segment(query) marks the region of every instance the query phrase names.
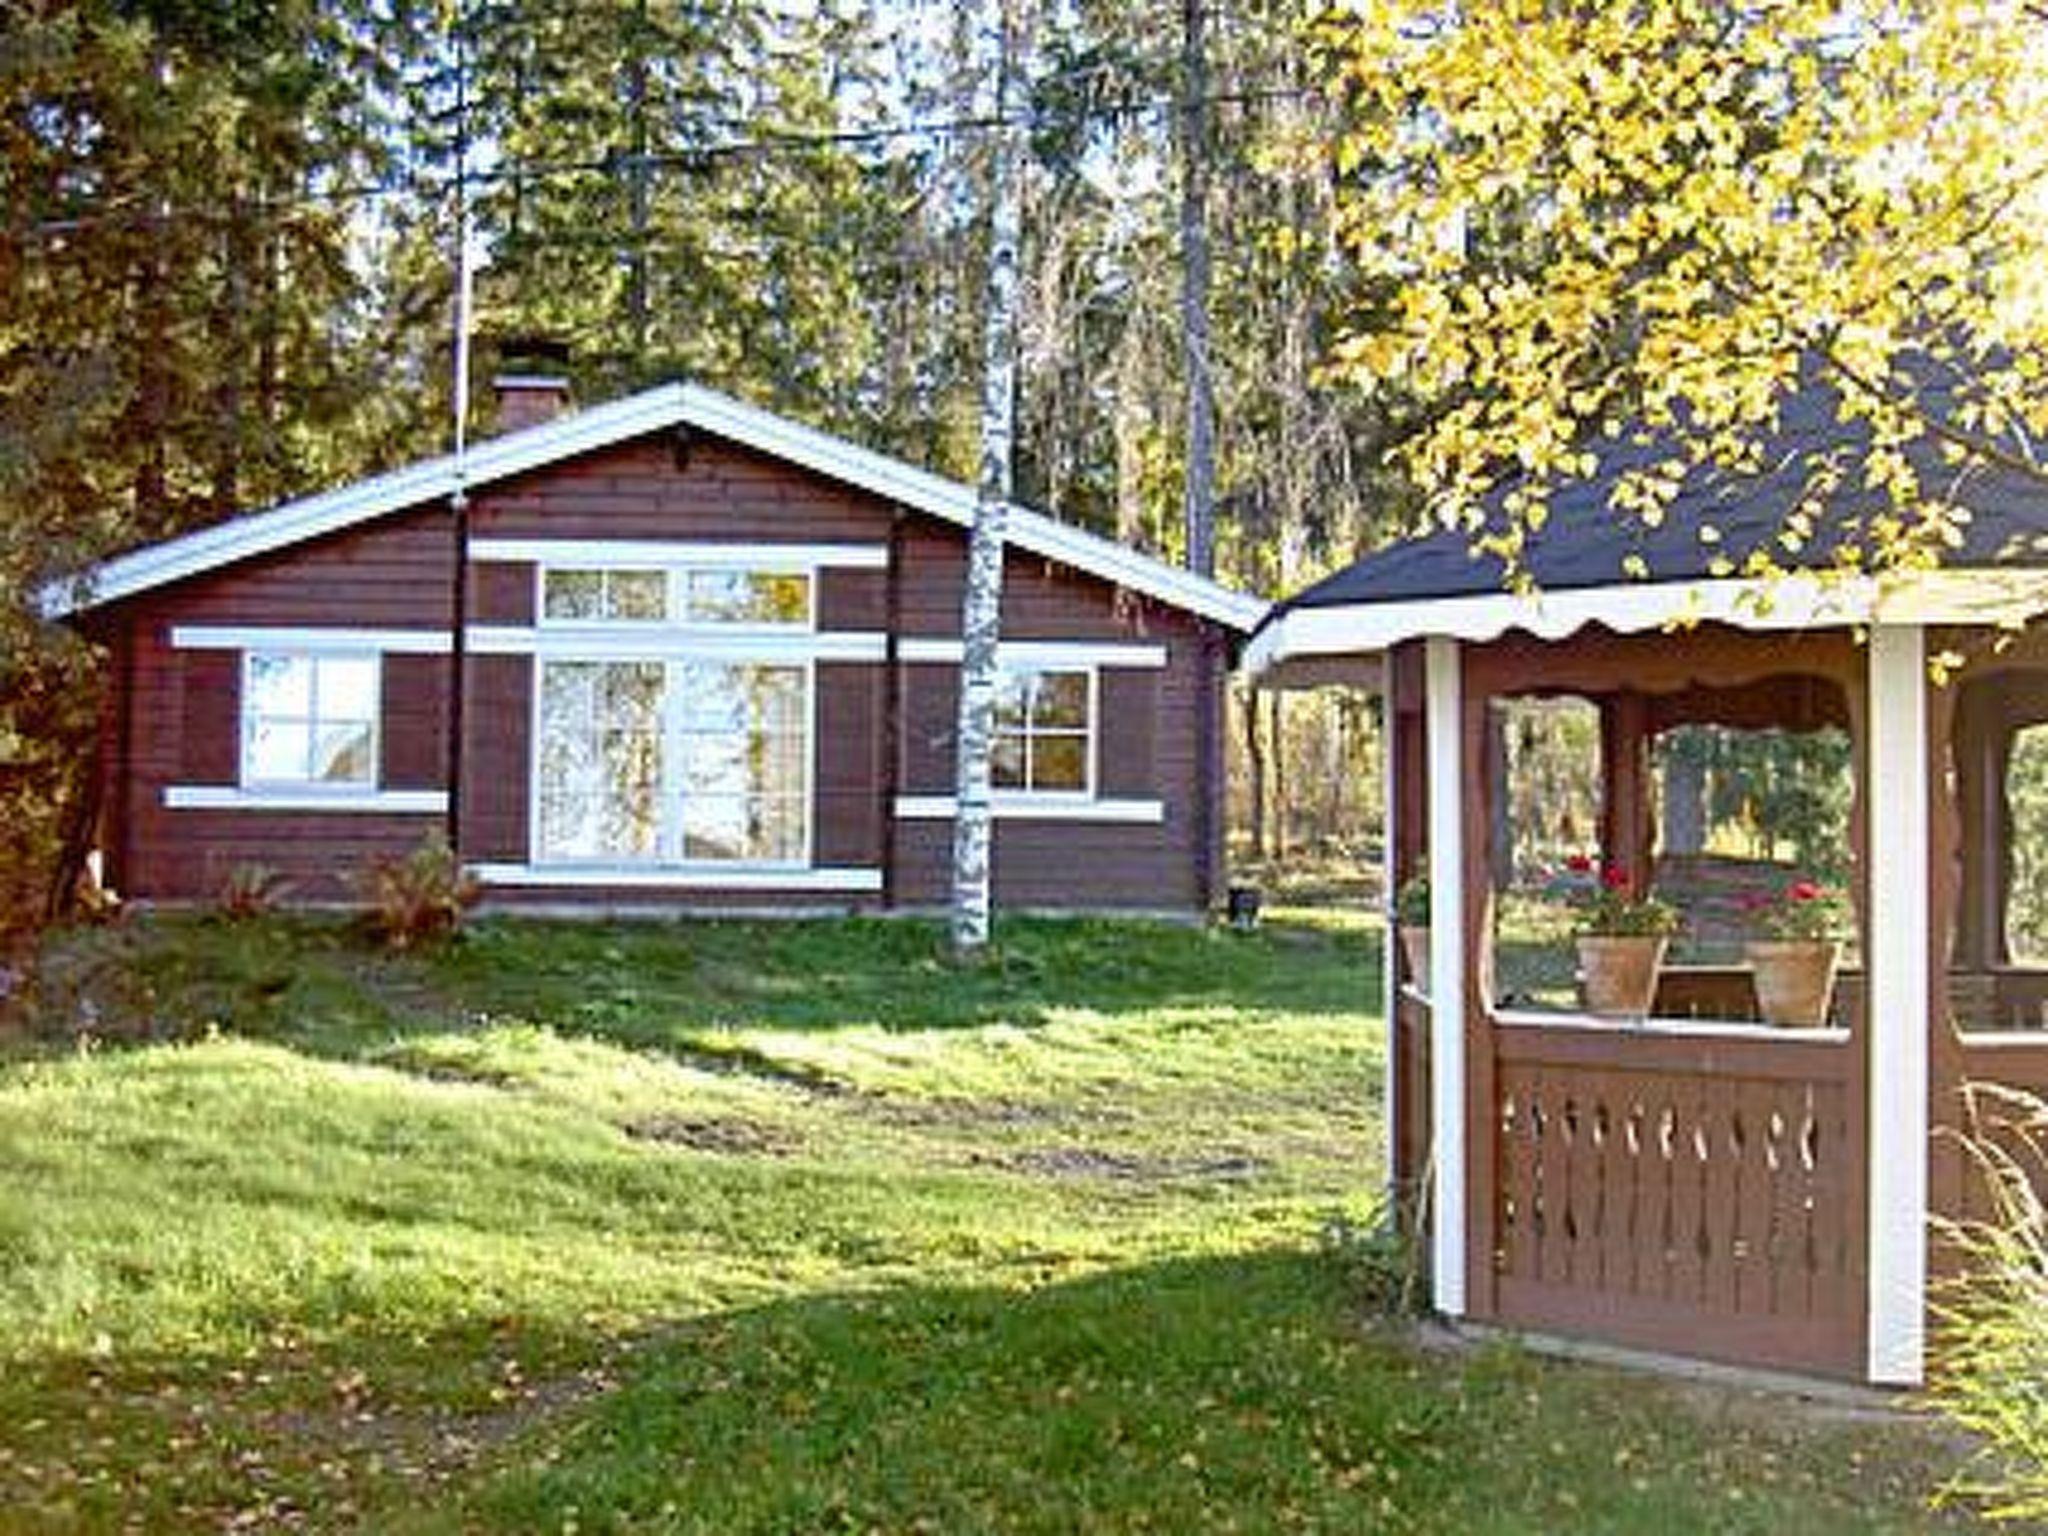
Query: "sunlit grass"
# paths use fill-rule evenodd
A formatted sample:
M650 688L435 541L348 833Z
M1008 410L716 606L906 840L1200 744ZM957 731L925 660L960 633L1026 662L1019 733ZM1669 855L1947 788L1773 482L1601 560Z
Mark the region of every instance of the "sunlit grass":
M1592 1529L1680 1528L1704 1479L1713 1530L1917 1528L1928 1451L1912 1437L1849 1442L1766 1423L1731 1437L1649 1387L1497 1357L1468 1365L1368 1334L1342 1266L1316 1251L1327 1218L1367 1219L1380 1178L1377 935L1353 917L1282 918L1254 935L1114 922L1010 924L990 966L958 969L922 923L486 925L446 952L397 960L371 952L344 923L169 920L71 936L49 954L0 1078L0 1531L275 1526L783 1531L870 1524L886 1529L1546 1529L1576 1508Z

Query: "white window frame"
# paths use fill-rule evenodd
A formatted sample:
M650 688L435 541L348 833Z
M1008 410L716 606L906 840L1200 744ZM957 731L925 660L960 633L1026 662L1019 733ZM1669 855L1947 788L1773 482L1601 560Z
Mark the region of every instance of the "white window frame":
M381 651L373 647L357 649L316 649L265 646L242 650L239 669L237 784L243 796L253 799L271 797L355 799L381 793L385 677ZM253 776L250 753L254 725L252 671L258 657L304 662L313 669L309 698L308 729L317 734L321 718L318 707L318 677L321 662L359 660L371 665L375 693L370 711L369 776L365 781L328 781L305 776L286 778L260 778Z
M1086 710L1083 785L1078 789L1042 789L1026 786L998 786L991 780L991 799L1014 805L1075 805L1097 802L1100 779L1100 667L1091 663L1064 663L1055 659L1007 662L998 661L998 674L1010 676L1079 675L1086 679ZM1031 739L1038 734L1031 726L1028 715L1022 735L1026 743L1027 778ZM990 734L991 756L998 739L1007 733L992 720ZM1059 737L1072 736L1072 731L1055 729L1043 733Z
M787 873L813 869L816 839L817 684L815 659L772 655L750 656L713 651L651 654L642 656L553 654L534 656L531 685L528 802L528 864L531 869L552 873L595 872L682 877L701 875L711 884L720 875L754 871ZM802 777L803 837L800 853L793 860L687 859L682 856L680 765L682 761L681 690L674 684L678 669L692 665L757 666L801 670L804 687ZM619 856L567 857L547 853L543 845L541 757L545 667L569 664L659 665L664 672L661 711L662 769L659 802L661 815L655 855L646 859ZM673 883L688 884L688 878L675 878Z
M585 558L571 557L535 562L534 612L536 630L610 636L655 633L737 636L783 636L817 633L821 581L819 567L807 558L778 558L772 553L741 562L665 557L638 559L629 553ZM690 578L700 574L800 577L807 585L804 617L786 622L761 620L727 621L685 617ZM547 608L548 579L552 574L608 574L660 572L665 582L665 616L660 618L567 618L550 615Z

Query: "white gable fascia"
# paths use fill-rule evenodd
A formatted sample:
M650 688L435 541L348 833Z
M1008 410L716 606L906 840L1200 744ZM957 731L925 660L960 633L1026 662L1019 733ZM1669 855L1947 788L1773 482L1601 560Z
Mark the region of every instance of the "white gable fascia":
M74 580L50 584L38 595L45 616L59 618L384 516L447 498L461 486L475 488L682 423L963 527L972 525L976 493L969 487L697 385L669 384L479 444L471 450L459 481L454 457L439 457L117 557ZM1008 543L1246 633L1266 614L1265 602L1028 509L1010 508Z

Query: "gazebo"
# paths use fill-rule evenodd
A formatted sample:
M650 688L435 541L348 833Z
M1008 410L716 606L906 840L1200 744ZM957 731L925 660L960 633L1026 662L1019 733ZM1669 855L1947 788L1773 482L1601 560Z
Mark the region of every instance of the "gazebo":
M1610 511L1609 495L1629 453L1562 491L1523 555L1536 590L1522 596L1461 532L1434 532L1385 547L1275 608L1246 656L1253 678L1274 686L1339 676L1377 682L1385 714L1388 891L1422 868L1431 874L1428 973L1411 975L1387 946L1389 1164L1426 1254L1434 1308L1451 1318L1668 1354L1880 1384L1923 1380L1931 1277L1944 1267L1932 1217L1965 1215L1979 1197L1959 1140L1971 1082L2048 1090L2048 970L2014 958L2005 933L2013 831L2005 779L2018 733L2048 719L2048 488L2013 470L1934 468L1948 501L1973 513L1964 542L1938 568L1877 578L1843 573L1836 554L1887 509L1875 494L1832 496L1796 554L1779 538L1787 512L1808 495L1812 452L1841 437L1832 401L1795 399L1758 473L1694 472L1654 530ZM1490 745L1489 713L1505 699L1579 695L1598 707L1601 855L1646 881L1658 863L1650 745L1682 724L1845 729L1852 744L1851 868L1860 961L1822 1027L1789 1030L1758 1023L1746 974L1726 967L1667 966L1651 1016L1636 1023L1516 1006L1495 984L1493 838L1503 759ZM1758 578L1736 574L1759 549L1806 568Z

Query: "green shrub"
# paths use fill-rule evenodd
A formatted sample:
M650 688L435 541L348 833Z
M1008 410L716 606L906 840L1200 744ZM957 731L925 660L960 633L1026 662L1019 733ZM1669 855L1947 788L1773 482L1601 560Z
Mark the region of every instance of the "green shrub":
M221 882L216 898L216 909L220 916L231 921L247 921L273 912L290 890L292 884L277 871L259 863L240 863L231 868Z
M437 830L404 857L379 856L372 863L365 882L372 927L388 947L405 950L451 935L460 925L464 912L479 899L481 889Z
M1943 1224L1944 1234L1963 1258L1962 1273L1941 1287L1931 1398L1941 1412L1982 1439L1984 1450L1970 1471L1957 1479L1951 1491L1979 1503L1991 1519L2034 1523L2048 1518L2048 1204L2048 1103L2010 1090L1981 1085L1971 1090L1977 1130L1966 1146L1990 1194L1991 1216L1981 1221Z
M1361 1221L1341 1212L1324 1219L1319 1234L1319 1246L1324 1256L1340 1270L1347 1289L1370 1314L1390 1318L1419 1316L1426 1304L1422 1253L1412 1234L1405 1230L1390 1204L1382 1202Z

